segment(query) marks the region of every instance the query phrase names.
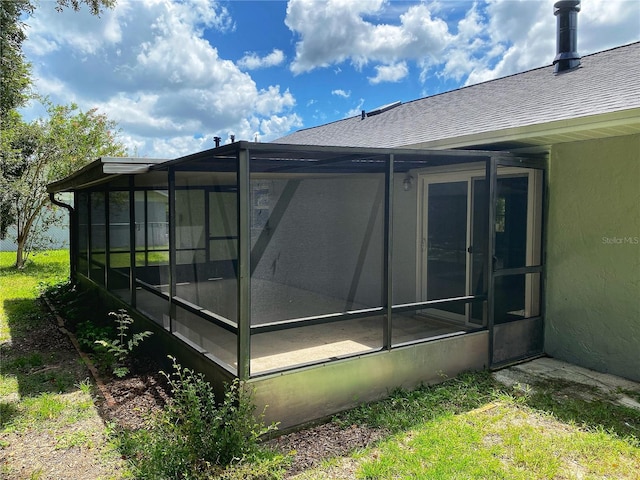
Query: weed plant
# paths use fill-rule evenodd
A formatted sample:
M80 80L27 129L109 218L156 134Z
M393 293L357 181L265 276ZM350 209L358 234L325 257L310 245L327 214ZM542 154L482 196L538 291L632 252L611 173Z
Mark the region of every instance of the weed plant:
M110 312L109 316L114 317L116 322L117 338L114 340L96 340L95 343L105 348L107 352L113 356L113 361L112 370L114 375L119 378L125 377L130 371L126 364L135 348L146 338L153 334L149 331L145 331L131 334L129 330L134 321L125 309L121 309L116 312Z
M173 363L173 372L166 375L173 397L164 409L151 418L149 429L122 433L120 440L121 451L134 462L137 478L146 479L168 478L175 479L203 479L222 474L227 466L243 464L257 458L260 454L258 441L261 436L276 429L275 424L264 426L264 412L254 418L255 407L250 392L237 380L226 386L224 397L218 402L211 387L202 374L183 367L170 357Z

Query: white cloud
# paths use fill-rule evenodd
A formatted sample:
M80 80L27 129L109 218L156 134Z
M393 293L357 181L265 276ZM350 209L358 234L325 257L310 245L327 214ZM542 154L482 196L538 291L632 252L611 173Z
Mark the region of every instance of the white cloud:
M375 67L376 73L375 77L368 77L369 82L374 85L384 82L397 82L408 76L408 68L406 62L401 62L393 65L383 65Z
M487 22L486 31L490 40L489 49L484 51L477 61L473 62L465 84L472 84L550 64L555 56L556 46L556 20L553 15L554 0L533 1L529 0L489 0L486 8ZM583 55L639 40L640 32L638 20L640 16L640 3L635 0L590 0L581 2L581 10L578 14L578 52Z
M459 21L457 26L458 28L458 32L456 38L457 42L476 38L477 36L482 34L484 28L483 21L484 20L478 10L477 4L473 3L471 7L467 12L464 18Z
M363 111L364 99L360 97L359 103L345 114L345 118L353 117L354 116L361 115L362 109Z
M262 115L269 115L270 112L278 113L289 107L293 107L295 104L295 100L292 94L287 90L282 94L280 93L279 86L271 86L266 90L261 90L257 98L254 103L256 112Z
M332 90L331 93L332 95L339 96L345 98L349 98L351 94L351 91L348 91L348 92L342 89L334 89L336 90Z
M241 68L248 70L252 70L261 68L265 68L279 65L283 63L285 59L284 51L275 48L271 53L261 58L257 53L253 52L248 53L236 63Z
M295 128L298 128L302 126L302 120L296 113L284 116L279 116L273 115L269 118L264 118L260 120L260 129L266 137L275 138L282 136Z
M291 65L292 72L296 74L307 72L319 67L325 67L349 60L357 68L361 68L369 62L394 63L401 59L411 58L416 59L431 55L438 55L443 49L451 36L446 23L442 19L432 18L429 7L424 4L413 5L400 16L400 25L370 23L365 17L381 13L386 4L385 0L362 0L358 1L344 0L290 0L287 9L286 25L300 37L296 45L296 56Z
M555 56L555 42L556 20L553 15L554 0L487 0L483 2L427 2L407 5L383 0L289 0L285 23L297 37L295 58L290 66L292 73L298 74L316 69L349 62L357 69L373 63L376 75L369 78L370 82L397 81L402 78L402 66L414 61L420 71L420 81L425 82L433 76L471 84L550 64ZM578 17L578 47L581 55L639 40L640 3L636 0L590 0L583 2ZM455 22L446 20L455 9L464 16Z
M107 10L100 19L81 12L55 12L54 2L43 2L30 21L29 38L25 45L29 60L33 63L37 89L59 103L77 102L84 109L97 107L118 123L126 138L141 155L168 157L190 153L200 146L202 139L235 131L237 139L253 139L256 132L264 141L285 134L278 126L301 126L300 118L290 111L295 104L295 99L288 89L282 93L276 84L260 90L250 75L240 70L232 61L220 57L218 50L203 37L203 29L215 29L221 34L235 27L227 11L215 2L209 0L128 2L121 0L113 10ZM262 60L263 64L276 62L281 52L275 50Z

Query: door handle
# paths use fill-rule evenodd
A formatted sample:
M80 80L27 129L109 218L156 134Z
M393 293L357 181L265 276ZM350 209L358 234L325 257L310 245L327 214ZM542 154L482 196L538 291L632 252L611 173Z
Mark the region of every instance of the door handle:
M474 247L470 246L467 248L467 252L470 254L474 253L473 252L473 248Z

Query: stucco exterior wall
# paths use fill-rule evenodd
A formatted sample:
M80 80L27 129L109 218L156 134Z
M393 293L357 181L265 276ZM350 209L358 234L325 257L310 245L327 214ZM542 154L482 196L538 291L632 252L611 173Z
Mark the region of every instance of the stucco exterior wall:
M554 357L586 367L640 381L640 135L627 136L555 145L550 152L547 233L545 351Z
M384 190L384 176L370 176L302 178L278 225L270 226L269 241L261 256L253 274L254 278L277 284L286 285L345 301L345 309L382 306ZM272 180L270 184L269 208L273 210L287 184L287 180ZM309 305L308 316L334 312L313 309L313 305ZM251 307L260 310L257 296Z

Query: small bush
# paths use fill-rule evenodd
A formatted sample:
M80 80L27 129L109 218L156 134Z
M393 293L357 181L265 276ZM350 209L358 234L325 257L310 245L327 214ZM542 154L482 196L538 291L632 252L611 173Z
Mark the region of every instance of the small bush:
M211 478L211 474L219 474L226 466L244 461L258 452L259 437L275 429L275 425L265 426L263 420L264 412L256 418L253 414L255 409L251 395L237 380L226 386L224 398L218 404L211 386L201 374L180 366L172 357L173 373L165 374L172 392L172 398L164 409L153 417L150 428L140 439L144 438L144 443L135 442L141 449L133 455L139 478L159 478L188 479ZM132 439L130 434L125 442L129 447L129 453L134 453L131 448Z

